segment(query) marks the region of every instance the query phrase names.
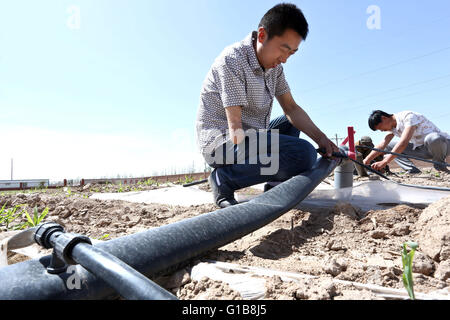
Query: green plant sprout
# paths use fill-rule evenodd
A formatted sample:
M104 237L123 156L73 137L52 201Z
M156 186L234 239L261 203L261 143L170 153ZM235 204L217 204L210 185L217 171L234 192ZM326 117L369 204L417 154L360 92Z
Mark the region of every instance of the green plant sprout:
M4 226L8 231L10 223L14 221L15 219L19 217L24 210L23 211L23 208L21 213L16 214L17 209L23 206L24 205L16 205L14 208L6 209L5 210L6 202L0 210L0 226Z
M193 182L195 180L191 177L193 176L189 176L185 175L184 180L181 178L178 179L175 183L181 184L185 184Z
M149 186L156 184L158 186L159 186L159 182L158 182L155 180L151 178L149 178L143 182L141 183L146 185Z
M30 216L27 211L25 211L26 219L27 217L27 222L23 223L21 227L21 228L30 227L34 227L38 225L45 217L48 213L49 212L49 208L47 207L43 210L41 214L39 214L38 209L37 207L34 207L33 212L33 217Z
M194 180L192 176L186 176L185 174L185 179L183 184L185 184L193 182Z
M413 286L412 267L413 258L418 245L416 242L407 242L403 244L402 256L403 272L403 283L408 293L409 297L413 300L415 300L414 290ZM411 248L411 249L408 253L407 246Z
M109 237L109 234L104 234L104 235L98 238L94 238L92 239L101 240L107 240L105 239Z

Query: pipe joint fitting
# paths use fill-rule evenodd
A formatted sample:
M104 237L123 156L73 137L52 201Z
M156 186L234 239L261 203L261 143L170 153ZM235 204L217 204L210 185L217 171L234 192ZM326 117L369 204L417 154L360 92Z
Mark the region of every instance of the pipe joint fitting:
M64 232L64 230L62 226L56 223L50 222L46 223L44 223L39 225L37 230L36 231L34 236L35 242L46 249L49 249L53 247L50 241L50 238L53 233L58 232Z
M78 263L71 258L71 253L74 246L81 242L86 243L92 245L91 241L88 237L79 234L67 233L58 233L60 234L53 233L50 240L53 244L54 251L60 259L70 265L74 265Z
M83 242L92 245L91 240L87 237L82 235L69 233L65 233L63 227L56 223L50 222L41 224L36 231L34 238L37 244L47 249L53 248L52 256L50 264L47 270L50 273L55 274L63 272L67 269L67 264L71 265L77 264L71 257L71 251L76 244Z

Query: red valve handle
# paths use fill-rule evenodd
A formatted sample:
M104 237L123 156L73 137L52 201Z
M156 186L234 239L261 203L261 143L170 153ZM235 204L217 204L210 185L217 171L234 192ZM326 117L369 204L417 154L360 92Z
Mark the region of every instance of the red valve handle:
M348 127L348 135L347 137L341 144L343 147L348 141L349 145L348 157L354 160L356 160L356 156L354 140L354 136L355 132L353 128L352 126Z

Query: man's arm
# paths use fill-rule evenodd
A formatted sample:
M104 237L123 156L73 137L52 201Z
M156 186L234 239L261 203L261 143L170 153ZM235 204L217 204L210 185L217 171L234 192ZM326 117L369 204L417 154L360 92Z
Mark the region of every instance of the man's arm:
M292 96L290 92L289 92L277 97L277 99L285 114L287 118L292 124L296 128L303 132L319 145L319 148L325 148L327 157L331 157L333 152L339 152L339 148L316 126L305 111L301 107L297 105Z
M235 144L239 144L245 139L245 135L242 126L242 107L240 106L231 106L225 108L227 118L231 141Z
M410 127L406 127L404 132L403 132L399 142L396 144L392 150L392 152L398 153L402 153L405 150L409 143L417 127L415 126L408 126ZM381 170L393 160L398 156L392 154L388 154L382 161L377 162L372 165L372 168L376 170Z
M376 148L382 150L384 150L387 146L392 140L394 138L394 134L392 133L388 133L390 134L386 135L383 141L374 148ZM368 155L363 161L364 164L366 165L370 165L370 162L378 156L378 155L383 154L383 153L375 151L372 150Z

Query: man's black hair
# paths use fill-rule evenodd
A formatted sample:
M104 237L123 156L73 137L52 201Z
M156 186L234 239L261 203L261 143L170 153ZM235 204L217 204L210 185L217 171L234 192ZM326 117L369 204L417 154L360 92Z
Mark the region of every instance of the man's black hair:
M281 36L287 29L291 29L295 31L305 40L308 34L309 30L308 24L302 12L296 5L287 3L282 3L275 6L268 11L263 17L260 22L258 28L263 26L268 34L269 40L275 36Z
M376 111L373 111L368 120L369 127L374 131L376 131L376 126L378 126L382 121L382 116L389 118L393 116L393 114L389 114L383 111L379 110L374 110Z

